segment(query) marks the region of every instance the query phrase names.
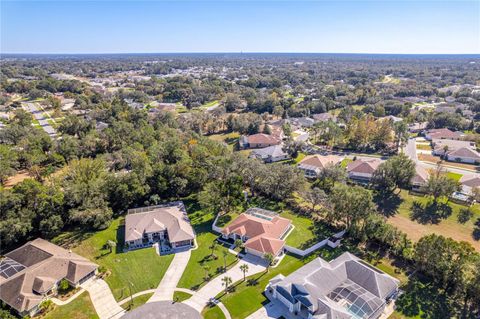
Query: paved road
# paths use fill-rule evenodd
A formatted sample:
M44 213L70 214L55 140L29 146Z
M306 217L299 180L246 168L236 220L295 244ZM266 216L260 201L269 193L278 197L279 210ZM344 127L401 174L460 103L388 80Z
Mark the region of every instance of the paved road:
M416 139L414 138L410 138L404 148L404 153L412 160L416 163L420 162L419 161L417 156L416 143Z
M183 273L188 263L191 254L191 250L176 252L174 257L170 265L153 295L147 302L152 302L168 300L173 300L174 292Z
M36 103L30 102L25 102L27 103L23 103L23 106L26 111L31 113L38 122L43 129L49 136L53 138L57 136L56 131L49 123L46 117L44 117L44 112L40 110Z
M95 277L81 285L81 287L88 291L95 309L100 319L116 319L122 317L125 311L116 301L107 283L103 280Z

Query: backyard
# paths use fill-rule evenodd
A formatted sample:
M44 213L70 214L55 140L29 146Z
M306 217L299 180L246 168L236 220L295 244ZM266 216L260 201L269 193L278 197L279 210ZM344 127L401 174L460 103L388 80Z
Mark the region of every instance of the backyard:
M448 204L451 209L446 215L438 219L433 219L434 222L421 222L424 220L420 218L412 219L412 205L416 200L423 205L429 202L429 198L408 193L408 191L402 190L398 198L389 202L393 205L387 209L392 210L387 213L389 223L394 225L407 234L410 239L417 241L424 236L433 233L440 234L454 239L460 241L466 241L472 244L477 251L480 251L480 241L474 239L473 234L475 227L474 223L480 216L480 205L476 204L470 207L473 214L472 218L463 224L458 221L458 217L460 210L468 207L456 203L450 202Z
M90 298L90 295L86 292L84 292L74 300L67 304L63 306L55 306L55 309L47 313L42 319L62 319L66 318L85 319L97 319L99 318L96 313Z
M131 283L133 284L132 293L155 288L160 282L173 258L173 254L159 257L153 248L147 248L130 251L124 253L122 245L124 233L123 218L116 218L107 229L98 232L90 233L83 231L73 231L64 233L53 240L54 243L62 245L64 247L72 247L73 251L84 257L89 259L111 272L105 279L109 285L116 300L118 301L128 297L130 292L126 288ZM110 252L104 246L108 239L117 242L117 247ZM153 269L156 271L145 271L145 269Z

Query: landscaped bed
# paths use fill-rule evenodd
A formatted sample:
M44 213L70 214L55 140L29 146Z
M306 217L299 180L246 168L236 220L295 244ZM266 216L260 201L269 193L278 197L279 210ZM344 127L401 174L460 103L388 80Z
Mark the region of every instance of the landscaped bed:
M154 248L147 248L124 252L122 245L124 241L124 226L120 223L124 218L116 218L107 229L93 233L78 231L67 232L52 241L65 247L72 247L75 252L106 268L111 274L104 279L109 285L116 300L119 301L129 296L130 292L127 287L132 284L132 293L140 292L144 290L156 288L162 279L172 260L174 255L159 256L156 252ZM117 247L110 252L103 247L108 240L117 241ZM144 271L148 269L153 271Z
M98 319L98 317L91 301L90 296L88 292L84 292L79 296L68 304L61 306L55 306L55 309L46 314L43 318L46 319L63 319L67 318L84 319Z

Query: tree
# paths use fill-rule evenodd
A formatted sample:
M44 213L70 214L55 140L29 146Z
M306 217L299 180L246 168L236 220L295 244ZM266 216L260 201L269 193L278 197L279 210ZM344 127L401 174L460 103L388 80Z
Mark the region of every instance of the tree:
M393 124L395 136L395 140L397 147L397 149L404 146L405 144L408 140L409 135L408 134L408 127L406 122L404 121L398 121L394 123Z
M222 281L222 285L225 286L225 293L228 293L230 284L232 284L232 278L228 276L224 276L221 280Z
M43 301L42 301L39 306L40 309L42 313L46 313L54 308L54 305L52 300L48 299Z
M214 257L212 258L216 257L215 254L214 254L217 249L217 243L215 239L210 246L209 248L211 251L210 257Z
M327 197L324 191L318 188L319 187L315 187L313 188L308 190L304 192L302 197L309 203L311 204L311 208L312 212L314 212L316 207L317 206L321 204L326 198Z
M222 255L223 255L224 267L224 271L228 270L227 269L227 258L229 253L225 250L223 250Z
M70 288L70 284L69 283L66 279L62 279L59 284L58 286L58 290L62 293L64 293Z
M415 174L415 163L404 154L398 155L390 158L379 166L373 175L373 183L381 192L388 193L392 193L397 187L406 188L410 186L411 181Z
M267 263L266 271L268 272L271 265L272 267L274 260L274 256L270 253L265 253L263 257Z
M239 267L243 274L243 281L247 280L246 279L246 273L248 272L249 268L248 264L241 264L243 265L239 265L241 266Z
M205 274L204 278L206 281L210 278L209 271L211 267L208 265L203 265L203 270L204 268Z
M237 247L242 248L243 246L243 241L240 239L236 239L234 242L235 247Z
M319 175L315 183L320 188L327 192L330 192L337 182L341 182L340 183L344 182L347 178L347 172L345 168L340 165L327 164L325 168L321 170Z
M15 173L18 166L17 153L13 150L11 146L3 144L0 144L0 185L6 182L7 178Z
M292 158L296 158L298 155L298 154L302 149L304 145L304 143L300 141L295 141L291 138L288 138L285 142L283 147L282 149L285 153L289 154Z
M116 242L111 240L107 240L106 244L105 245L109 250L110 253L112 253L113 249L117 246Z
M28 112L22 109L16 109L14 112L14 123L15 123L23 127L27 127L31 126L33 118L31 114L31 113Z
M439 165L435 171L431 173L426 183L422 188L423 191L433 197L434 203L437 204L440 198L446 198L448 202L449 196L456 191L460 190L461 186L459 182L452 179L447 176L443 171Z
M231 93L227 93L226 97L225 98L224 105L227 112L232 112L242 107L242 101L238 95Z
M333 189L330 199L332 207L331 209L327 210L327 219L333 222L334 221L342 223L345 225L347 230L360 231L365 225L365 223L371 213L375 212L375 207L373 202L371 193L363 187L357 186L349 186L342 184L337 184Z

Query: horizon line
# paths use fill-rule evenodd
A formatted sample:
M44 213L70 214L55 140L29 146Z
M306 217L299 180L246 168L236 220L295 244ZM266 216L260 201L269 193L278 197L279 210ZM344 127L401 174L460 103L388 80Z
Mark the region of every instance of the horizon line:
M159 54L163 55L170 54L246 54L323 54L346 55L465 55L480 56L480 53L403 53L381 52L310 52L300 51L296 52L274 51L179 51L177 52L54 52L50 53L42 52L38 53L28 52L0 52L0 57L3 55L139 55L143 54L148 55Z

